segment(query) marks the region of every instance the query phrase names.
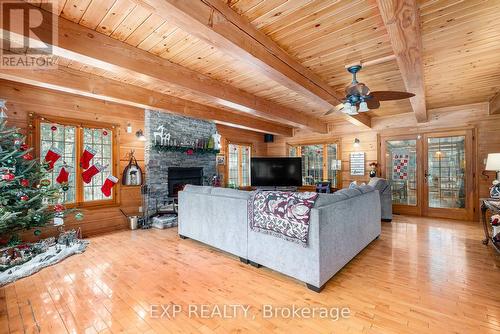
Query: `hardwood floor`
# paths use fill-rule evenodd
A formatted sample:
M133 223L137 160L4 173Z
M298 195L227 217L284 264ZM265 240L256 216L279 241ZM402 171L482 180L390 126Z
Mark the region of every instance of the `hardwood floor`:
M213 333L242 332L305 333L449 333L500 333L500 256L491 247L482 245L482 232L479 223L396 216L393 223L383 223L382 235L330 280L321 295L307 290L302 283L264 268L258 269L240 262L234 257L194 241L178 239L176 229L125 231L93 238L87 251L13 284L0 288L0 333L120 333ZM282 317L262 319L261 309L266 304L282 307L294 304L298 307L346 307L350 309L350 318L335 321L328 319L286 319ZM250 311L255 317L245 319L242 314L235 319L189 317L187 305L207 305L237 304L250 305ZM183 310L174 318L153 318L150 313L151 305L180 304ZM157 317L163 309L155 309Z

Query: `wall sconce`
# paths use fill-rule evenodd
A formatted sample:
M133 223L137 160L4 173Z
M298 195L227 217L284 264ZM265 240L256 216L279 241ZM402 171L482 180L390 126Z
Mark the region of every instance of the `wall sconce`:
M356 139L355 137L353 146L356 148L358 148L360 145L360 141L357 137Z
M138 140L142 141L146 141L146 138L143 133L142 129L139 129L136 133L136 138L137 136Z
M132 133L132 127L130 123L128 123L126 128L126 132L128 133Z

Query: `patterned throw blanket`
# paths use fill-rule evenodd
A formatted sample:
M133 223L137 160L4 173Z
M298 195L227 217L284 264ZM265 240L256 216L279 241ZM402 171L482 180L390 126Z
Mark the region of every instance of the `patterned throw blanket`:
M262 191L256 191L253 195L249 202L248 209L249 222L251 230L269 234L280 238L300 244L305 247L308 245L309 224L310 212L319 194L310 192L302 192Z

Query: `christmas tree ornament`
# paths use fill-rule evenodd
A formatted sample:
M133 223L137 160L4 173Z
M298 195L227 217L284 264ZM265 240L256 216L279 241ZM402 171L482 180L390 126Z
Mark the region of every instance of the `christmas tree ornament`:
M80 212L77 212L75 215L75 219L79 221L83 220L84 218L84 214Z
M15 159L13 158L8 158L6 161L7 164L12 165L15 163Z
M69 186L68 185L64 185L60 188L65 192L69 190Z
M55 132L56 130L57 132L57 128L54 124L52 127L51 125L51 131Z
M8 172L8 173L3 174L2 176L2 180L10 181L14 180L15 176L13 173Z
M21 139L17 138L13 141L13 142L16 147L20 147L22 145L23 141Z
M29 161L33 160L33 155L31 153L27 153L25 154L21 157L25 160Z
M22 179L20 182L20 184L24 187L28 187L29 185L30 184L28 179Z
M6 120L7 116L5 112L7 109L6 104L6 100L0 99L0 121Z
M56 179L56 182L60 184L66 184L68 183L69 173L64 165L60 170L58 175Z
M37 222L41 222L40 221L42 218L43 217L39 214L34 214L33 217L33 221Z
M26 195L21 195L20 198L21 201L28 201L29 199L30 198Z
M44 187L46 187L50 185L51 183L52 182L48 179L43 179L40 181L40 185Z
M118 178L110 174L106 179L104 182L104 183L101 188L101 190L106 197L107 197L111 196L111 190L116 183L118 182Z
M64 205L60 204L55 204L54 207L54 211L57 212L63 212L65 209Z
M37 229L34 231L34 235L37 236L41 235L42 231L41 233L41 230Z
M20 145L20 149L21 151L25 151L29 148L27 144L24 143Z
M87 183L87 184L91 182L93 177L106 168L99 163L96 163L82 173L82 176L83 182Z
M48 168L46 169L50 170L53 169L55 162L56 162L61 158L62 154L62 152L58 149L56 147L52 146L47 152L45 156L45 161L48 165Z
M104 129L102 133L104 135L102 136L107 136L108 134L109 133L105 130Z
M94 156L95 156L96 152L93 148L87 145L86 147L85 145L84 151L80 159L80 166L84 169L88 169L90 165L90 162Z

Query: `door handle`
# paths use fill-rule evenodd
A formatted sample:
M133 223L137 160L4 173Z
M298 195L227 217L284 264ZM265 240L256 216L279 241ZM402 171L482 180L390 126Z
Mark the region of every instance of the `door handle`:
M428 173L427 169L424 173L425 182L427 182L429 176L432 176Z

